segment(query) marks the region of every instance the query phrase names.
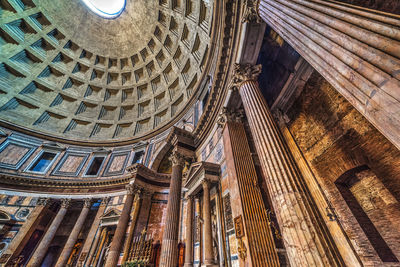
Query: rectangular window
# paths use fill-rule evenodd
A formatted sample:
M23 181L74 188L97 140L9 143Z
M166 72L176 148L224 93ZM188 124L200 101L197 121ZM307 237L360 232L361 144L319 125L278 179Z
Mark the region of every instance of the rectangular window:
M91 210L95 210L98 209L99 205L100 206L102 200L100 199L98 200L92 204L91 209Z
M43 152L33 165L29 168L29 171L43 173L46 171L56 156L57 155L56 153L48 152Z
M142 163L142 159L144 154L144 151L137 151L137 153L136 151L132 161L132 164L138 163Z
M91 163L88 169L87 170L85 175L88 176L97 176L104 160L106 158L102 156L100 157L94 157L94 158Z

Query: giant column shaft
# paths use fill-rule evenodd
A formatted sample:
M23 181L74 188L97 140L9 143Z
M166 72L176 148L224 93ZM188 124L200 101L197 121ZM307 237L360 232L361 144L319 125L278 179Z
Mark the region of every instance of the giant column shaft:
M185 263L184 267L193 267L193 198L194 197L190 196L187 199L187 206L186 227L186 232L185 257Z
M234 83L239 86L239 90L253 137L255 142L262 169L266 177L266 181L281 230L286 249L292 266L337 266L342 264L341 259L325 230L325 227L320 227L322 221L315 209L305 184L304 180L299 172L268 107L255 79L261 70L260 66L242 66L236 65Z
M108 256L106 260L105 267L113 267L117 266L118 261L120 254L121 249L128 224L131 210L133 202L134 192L134 185L130 184L126 186L127 191L127 195L124 206L119 219L116 230L111 243L109 252Z
M166 219L165 224L161 249L161 253L160 266L167 267L176 267L177 263L178 255L177 247L178 243L178 237L180 213L181 188L182 184L182 172L184 164L184 156L175 151L171 157L172 165L172 170L169 194L168 198Z
M53 239L67 211L70 201L69 199L63 199L61 205L61 206L57 214L37 247L31 258L26 266L29 267L35 267L40 266Z
M80 232L85 222L87 216L90 209L91 203L91 199L85 199L84 205L78 218L62 251L60 256L59 257L55 266L57 267L61 267L65 266L76 242L78 238Z
M400 150L400 78L400 20L398 16L391 16L366 9L362 9L336 1L308 0L261 0L259 7L259 15L277 32L358 110L362 114L384 135Z
M315 177L310 167L288 128L284 122L280 112L279 115L279 125L284 138L303 177L320 213L324 214L331 208L330 204L318 182L322 182L319 178ZM356 267L361 265L354 248L340 224L339 224L334 220L330 220L329 216L324 216L323 219L344 261L347 266L352 266Z

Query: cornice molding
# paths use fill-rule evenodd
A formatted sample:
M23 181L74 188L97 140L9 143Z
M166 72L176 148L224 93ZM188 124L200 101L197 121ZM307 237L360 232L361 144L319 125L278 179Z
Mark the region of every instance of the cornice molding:
M213 128L219 115L218 112L221 108L225 100L229 88L229 76L234 63L234 56L238 47L239 37L239 32L241 25L239 16L242 5L238 4L238 1L229 1L229 5L227 4L223 7L218 7L224 11L220 10L221 14L225 14L225 16L220 23L223 25L223 31L221 30L221 36L219 39L219 51L221 51L220 56L217 61L213 80L208 102L205 107L194 132L196 146L200 146L206 139L209 131ZM219 8L215 8L216 13Z
M98 179L70 179L72 180L64 179L57 179L41 178L29 176L23 176L12 174L0 173L0 185L3 185L7 188L12 187L10 188L17 189L22 187L26 187L30 189L42 189L46 188L52 192L58 192L62 189L65 190L78 189L85 190L89 190L89 192L101 190L119 189L123 189L125 185L129 183L131 177L128 176L116 178Z

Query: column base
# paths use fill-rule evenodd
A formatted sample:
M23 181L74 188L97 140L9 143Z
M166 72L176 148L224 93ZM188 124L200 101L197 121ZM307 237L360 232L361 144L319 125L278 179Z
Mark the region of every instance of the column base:
M219 267L219 265L212 263L204 263L200 266L203 267Z
M185 263L183 267L193 267L193 263Z

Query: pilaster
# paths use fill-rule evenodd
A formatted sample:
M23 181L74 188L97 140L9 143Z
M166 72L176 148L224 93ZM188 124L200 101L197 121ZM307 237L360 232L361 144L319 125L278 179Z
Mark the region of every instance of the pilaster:
M235 215L237 219L241 214L244 228L243 236L239 237L238 241L240 245L239 250L241 251L240 256L243 265L254 266L279 266L278 256L271 229L268 220L264 204L259 186L257 182L258 179L247 138L244 126L242 122L243 116L243 111L234 111L230 109L224 109L220 118L220 125L224 127L223 134L224 147L226 158L226 165L233 182L230 191L234 194L238 194L236 202L241 206L241 208L235 207L236 210L240 210L240 213Z

